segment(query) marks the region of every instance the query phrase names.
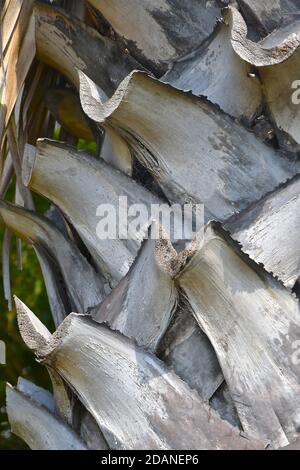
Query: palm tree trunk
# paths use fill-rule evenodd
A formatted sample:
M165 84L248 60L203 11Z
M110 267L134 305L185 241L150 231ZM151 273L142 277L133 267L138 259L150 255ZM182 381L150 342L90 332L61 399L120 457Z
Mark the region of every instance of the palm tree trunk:
M55 326L52 334L31 310L15 296L19 329L24 342L46 368L52 381L52 394L23 378L6 388L7 412L12 430L33 449L239 449L292 448L299 445L300 365L298 358L300 330L299 301L300 259L299 235L300 225L300 147L298 89L300 85L300 8L296 0L266 1L143 0L13 1L1 2L0 217L6 228L3 243L3 277L5 298L12 307L9 259L11 236L16 235L22 264L21 240L32 245L40 264ZM51 210L42 215L35 210L33 192L50 200ZM193 224L201 212L202 223L179 234L176 228ZM14 201L6 197L16 175ZM115 224L115 230L104 238L99 232ZM129 229L121 225L131 211ZM100 224L99 216L108 218Z

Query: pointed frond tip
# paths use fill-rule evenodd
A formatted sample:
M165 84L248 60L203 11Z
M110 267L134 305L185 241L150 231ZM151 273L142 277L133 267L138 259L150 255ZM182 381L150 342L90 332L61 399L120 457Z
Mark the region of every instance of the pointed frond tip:
M44 325L28 307L16 296L14 296L15 306L16 304L17 316L18 324L21 335L26 345L38 355L36 356L42 356L46 354L50 351L50 347L52 336L48 329Z
M266 443L245 438L240 435L240 431L224 421L192 390L160 361L123 335L95 322L90 317L71 313L46 344L41 344L44 362L51 365L60 376L70 385L86 408L93 416L101 429L110 448L117 449L163 449L177 448L184 449L228 449L240 449L263 448ZM25 309L24 318L34 324L31 328L31 336L37 336L38 323ZM33 339L30 343L37 349L37 340Z
M128 74L119 85L117 90L111 98L109 99L105 96L100 88L82 71L78 70L80 86L79 88L80 92L80 99L83 110L91 119L99 123L103 123L118 107L124 98L131 80L135 76L141 74L149 75L146 72L135 70Z
M293 29L293 23L290 27L291 31L287 30L285 38L280 40L279 43L272 47L267 46L268 42L263 42L259 44L252 41L247 38L248 31L246 23L242 16L236 8L232 6L230 6L224 10L224 18L226 22L228 22L231 28L231 42L233 48L240 58L257 67L264 67L279 64L287 60L296 52L300 45L300 28L296 33Z
M68 332L69 328L72 324L74 317L89 317L88 315L73 313L73 312L68 315L63 322L52 335L47 328L29 308L16 296L14 296L15 305L16 305L18 325L22 338L27 346L35 353L38 358L42 360L50 355L61 343Z

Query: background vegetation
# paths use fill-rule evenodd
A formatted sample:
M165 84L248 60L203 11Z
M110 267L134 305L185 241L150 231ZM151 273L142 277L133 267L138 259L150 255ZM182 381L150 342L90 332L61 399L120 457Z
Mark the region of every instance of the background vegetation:
M44 367L38 364L35 360L33 355L25 346L20 336L17 324L15 308L9 312L4 296L2 281L2 267L1 265L0 308L0 339L6 343L6 365L0 365L0 449L27 449L26 444L10 432L9 426L5 409L5 384L8 382L15 385L19 376L23 377L41 385L46 388L50 387L49 377ZM37 313L44 324L53 332L53 327L51 315L41 271L34 251L32 247L26 243L22 243L22 250L23 268L22 272L18 271L17 264L17 253L16 240L14 236L12 243L11 256L11 278L12 294L15 294L27 304L31 309ZM39 212L44 212L48 207L48 202L41 198L34 195L35 204ZM3 223L0 220L0 248L2 251L2 244L4 229ZM13 193L13 186L10 189L11 196Z

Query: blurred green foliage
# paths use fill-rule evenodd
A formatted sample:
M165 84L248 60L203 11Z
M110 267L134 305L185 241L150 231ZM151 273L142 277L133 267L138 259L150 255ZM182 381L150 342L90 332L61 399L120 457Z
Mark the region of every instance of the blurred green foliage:
M96 141L86 141L82 139L79 139L78 141L77 148L78 150L82 150L91 153L92 155L96 155L97 153L97 145Z
M18 377L21 376L45 388L51 388L48 375L44 367L36 362L33 355L23 342L19 333L16 317L15 309L9 312L4 296L2 284L2 267L1 265L0 294L0 340L4 341L6 345L6 365L0 365L0 449L27 449L26 444L11 433L5 410L5 386L6 382L16 385ZM12 294L16 295L30 307L39 317L44 324L53 332L53 324L44 284L40 268L33 248L28 244L22 242L22 250L23 270L20 272L17 267L17 251L15 236L12 241L11 254L11 280ZM42 198L38 197L34 195L35 204L38 212L44 212L48 207L48 202ZM4 229L3 223L0 220L0 247L2 251L2 244ZM13 186L9 191L8 200L13 193Z

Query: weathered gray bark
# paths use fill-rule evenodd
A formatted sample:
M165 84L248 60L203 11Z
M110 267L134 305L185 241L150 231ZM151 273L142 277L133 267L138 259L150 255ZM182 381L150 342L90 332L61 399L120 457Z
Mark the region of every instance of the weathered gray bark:
M231 30L229 22L223 21L217 25L215 31L208 41L193 54L185 59L177 62L170 69L162 78L162 80L182 90L191 90L194 95L201 95L205 96L212 102L220 106L222 110L235 117L240 118L245 118L249 123L260 110L262 105L262 93L261 84L257 75L253 74L253 67L249 64L240 59L231 46Z
M237 0L243 14L248 23L251 27L251 33L257 35L259 34L266 35L283 24L288 23L292 23L295 18L299 17L299 5L297 0L268 0L264 1L256 0Z
M293 90L292 85L298 78L300 50L300 21L291 24L275 32L260 43L253 42L247 38L247 25L237 10L233 8L229 8L225 17L231 28L231 45L238 56L244 61L258 68L258 72L262 83L265 97L273 119L278 128L286 132L299 144L300 140L299 128L298 124L299 120L299 106L293 102L292 97Z
M140 250L129 272L100 306L91 312L93 319L100 323L107 323L111 329L116 330L133 339L141 346L150 351L155 352L159 343L169 324L177 304L177 291L173 281L171 263L176 253L168 240L153 240L154 223L148 233L148 239L144 241Z
M267 271L271 272L284 282L287 287L293 288L297 280L300 276L300 246L299 242L300 220L300 178L298 174L296 177L265 197L260 201L235 217L226 222L225 228L229 230L234 239L238 240L245 252L258 263L262 263L265 267Z
M70 428L38 401L34 401L32 396L22 393L18 388L14 388L7 384L6 392L8 413L11 427L13 432L23 439L29 446L32 450L87 450L86 446Z
M215 409L222 419L226 420L234 426L242 429L242 427L237 411L234 401L230 393L230 391L225 381L224 381L219 388L212 397L210 401L210 405Z
M56 227L56 226L44 217L33 212L13 205L1 200L0 205L0 215L5 223L17 236L30 242L36 247L40 256L43 256L44 250L51 260L55 262L61 273L64 283L69 295L69 300L72 308L81 313L85 313L89 308L94 307L105 298L103 280L95 271L83 256L77 247L72 241L67 239Z
M259 43L249 40L247 26L242 16L233 6L223 11L224 19L222 23L218 25L211 39L191 56L175 64L162 79L184 90L192 90L195 95L203 94L231 115L241 118L246 118L248 122L252 121L254 116L259 113L263 105L263 96L266 101L274 122L278 128L288 133L293 140L300 144L298 124L299 118L299 106L292 102L293 84L298 79L300 32L300 20L292 22L292 16L288 25L284 25ZM266 11L272 7L267 3L257 2L254 7ZM286 143L292 148L292 141ZM273 20L271 15L266 17ZM276 10L276 5L271 2Z
M298 361L293 361L293 343L299 337L299 304L296 298L279 282L257 265L250 261L218 226L211 224L206 229L204 245L190 260L179 277L179 283L186 294L200 325L209 338L215 350L244 430L256 437L270 440L273 446L283 446L297 436L299 421L299 368Z
M192 389L195 389L203 400L207 401L211 398L222 383L224 379L217 357L207 337L200 328L193 316L191 308L186 301L181 300L181 303L174 316L173 320L164 337L160 345L159 352L159 356L169 367L173 368L177 375L183 379Z
M103 161L98 160L83 152L78 152L73 148L54 141L40 140L37 143L37 150L35 154L28 152L23 167L24 183L32 190L38 192L53 201L61 210L76 229L99 266L100 270L109 281L119 281L126 274L136 255L142 239L136 236L131 240L117 238L113 240L109 239L100 240L97 234L97 209L100 204L110 204L117 212L119 205L119 196L128 196L128 205L142 203L150 209L150 203L160 203L160 199L119 171L115 170Z
M214 0L208 2L204 0L187 0L183 3L179 0L154 0L150 2L146 0L101 0L89 0L94 7L98 9L124 41L129 50L139 61L158 74L162 74L172 62L188 54L199 46L212 32L217 18L221 14L220 6L221 2Z
M238 430L223 421L193 392L173 373L168 370L159 360L137 347L127 338L96 323L87 316L70 314L53 336L42 327L32 312L21 302L17 301L19 327L24 340L43 362L55 368L62 377L72 386L85 406L91 413L99 424L110 447L121 449L167 449L171 448L190 449L222 449L231 448L241 449L263 447L261 443L249 440L239 435Z
M170 201L183 204L188 202L205 203L206 219L213 217L222 220L243 209L300 170L300 162L296 160L292 161L263 143L248 131L206 100L184 93L158 81L141 72L133 72L122 83L113 97L104 103L96 85L80 71L81 82L80 91L82 106L89 117L99 123L105 123L116 129L128 142L137 159L152 173Z
M78 69L84 71L89 74L102 90L105 96L111 96L118 85L126 75L134 69L142 69L143 67L121 48L117 44L106 37L103 37L96 31L75 18L47 5L37 4L34 9L36 28L36 33L37 55L39 59L63 73L76 88L79 86L78 73Z
M53 335L23 303L16 299L19 328L25 342L48 371L52 385L52 394L21 378L16 388L7 385L7 409L12 430L34 449L211 449L298 448L300 426L299 403L299 302L292 290L299 296L300 253L299 248L299 181L300 166L299 99L300 9L295 0L229 0L127 0L58 0L40 3L30 0L10 0L0 3L1 31L0 198L8 197L12 176L17 175L13 203L0 201L0 217L6 226L2 250L4 296L11 305L9 258L13 233L32 244L40 263L56 329ZM191 231L186 225L192 214L169 221L163 213L173 202L180 210L185 203L193 204L193 218L202 211L195 204L205 205L205 221L220 220ZM30 189L48 198L53 208L43 217L35 212ZM97 156L76 150L78 139L96 140ZM60 123L60 139L73 143L74 147L51 140ZM166 228L170 239L150 237ZM186 234L182 238L173 230L179 221ZM18 267L22 266L21 241L17 241ZM117 230L102 238L104 226ZM151 204L160 205L155 216L150 212ZM195 239L179 253L194 231ZM129 234L123 225L129 215Z

